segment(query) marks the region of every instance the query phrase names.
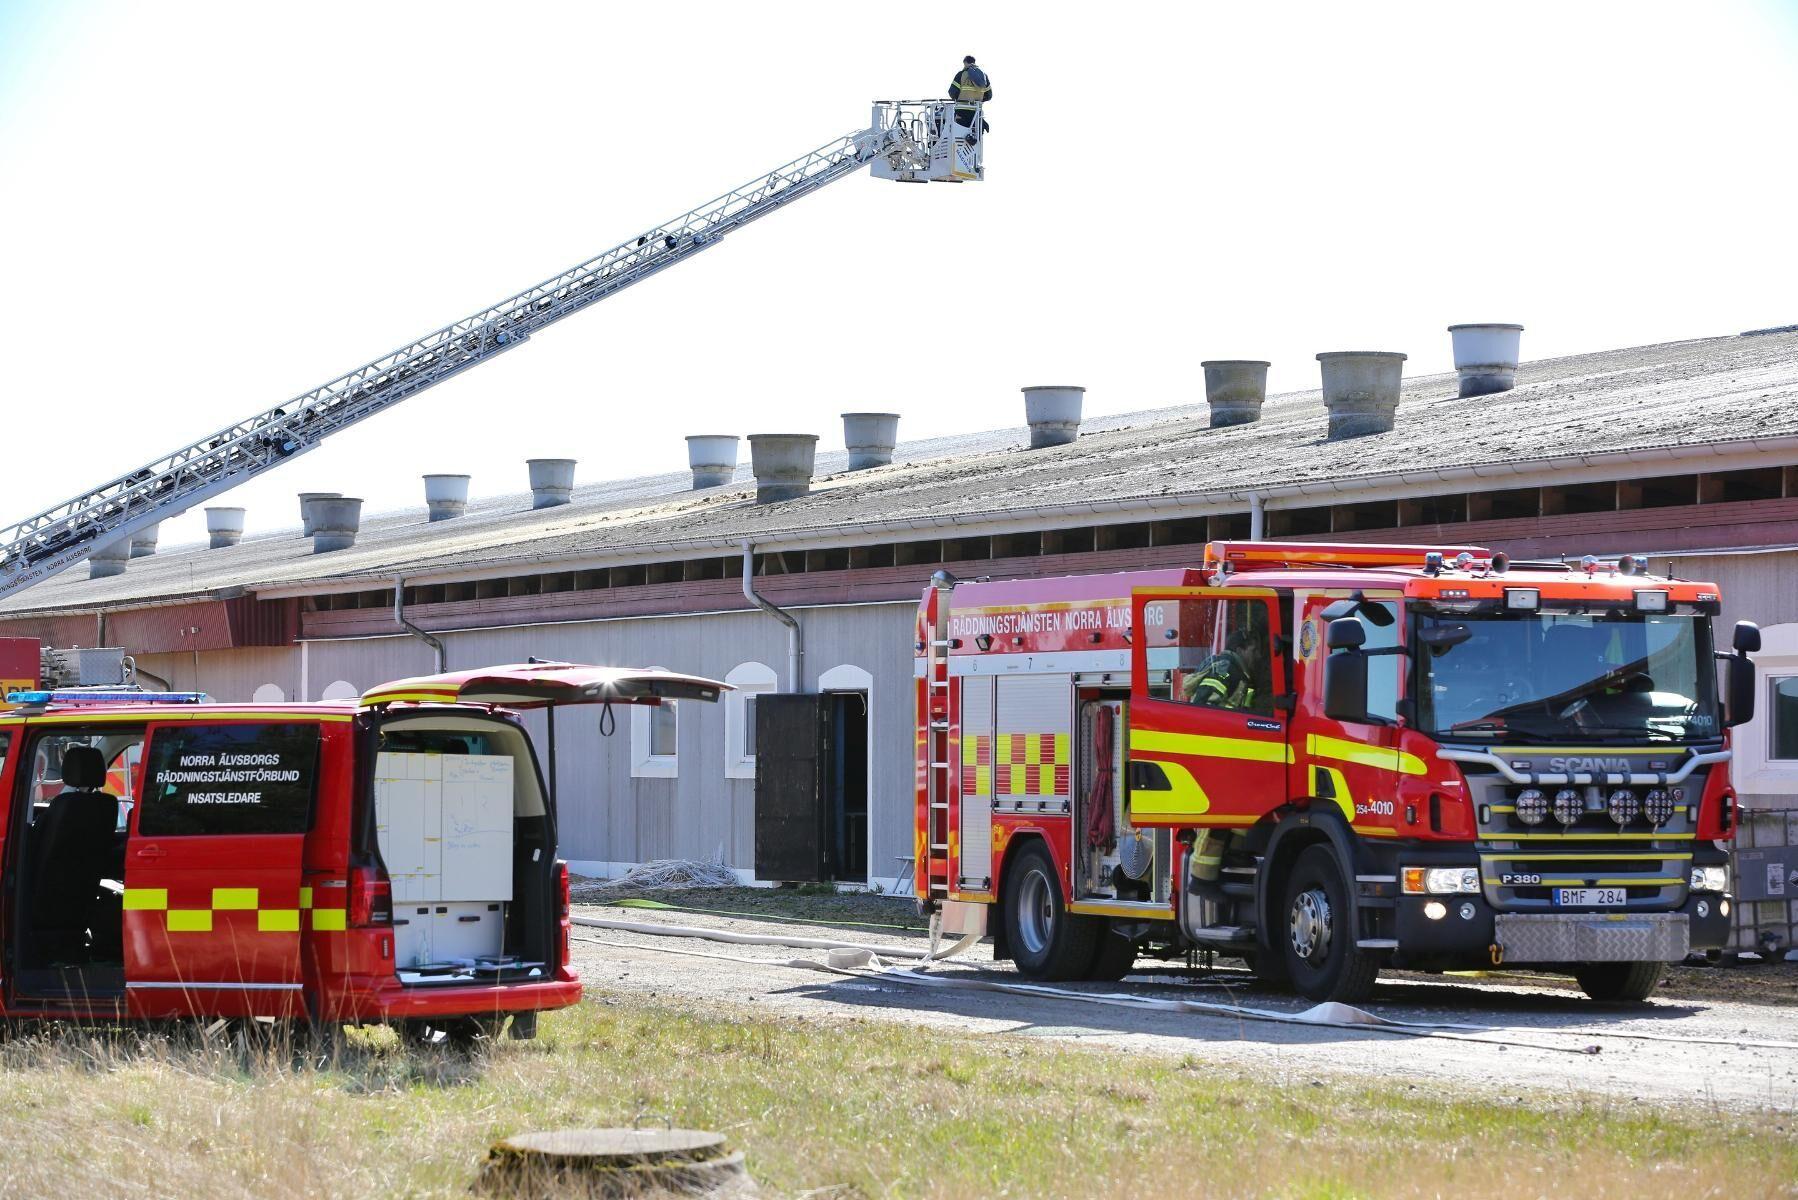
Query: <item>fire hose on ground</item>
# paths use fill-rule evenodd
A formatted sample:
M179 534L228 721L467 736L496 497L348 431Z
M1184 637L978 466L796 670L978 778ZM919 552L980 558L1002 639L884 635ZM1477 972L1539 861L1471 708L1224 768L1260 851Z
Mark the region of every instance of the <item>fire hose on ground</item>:
M1153 1011L1231 1017L1244 1020L1470 1042L1584 1055L1600 1053L1599 1045L1559 1046L1501 1036L1514 1032L1503 1027L1440 1021L1402 1021L1336 1002L1325 1002L1295 1013L1241 1005L1113 992L1088 992L1047 985L926 973L926 966L958 957L982 938L980 932L969 932L945 947L933 922L929 949L879 946L822 938L747 933L699 927L577 916L570 918L578 926L651 936L702 940L728 944L826 951L825 961L806 958L775 960L591 938L582 941L624 949L645 949L758 966L775 966L939 990L997 993ZM1798 1050L1798 1043L1686 1037L1666 1034L1543 1030L1532 1031L1545 1035ZM913 960L905 965L886 962L885 958Z

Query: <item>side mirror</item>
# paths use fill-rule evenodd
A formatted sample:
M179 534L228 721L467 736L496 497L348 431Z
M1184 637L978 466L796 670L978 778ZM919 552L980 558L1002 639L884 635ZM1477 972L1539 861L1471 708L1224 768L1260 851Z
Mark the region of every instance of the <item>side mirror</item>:
M1333 622L1344 617L1359 616L1376 626L1384 628L1393 624L1395 620L1393 611L1384 604L1367 601L1363 592L1357 590L1349 597L1335 601L1322 610L1321 615L1326 621Z
M1332 650L1358 650L1364 645L1366 637L1364 626L1354 616L1342 616L1330 620L1326 628L1326 646Z
M1360 637L1358 624L1351 619L1346 623L1357 626L1356 646L1337 648L1324 662L1323 686L1325 715L1334 720L1359 723L1368 723L1368 657L1358 649ZM1333 639L1338 622L1331 622L1330 631Z
M1727 660L1725 668L1725 726L1733 727L1748 723L1754 716L1757 687L1756 673L1753 662L1744 655L1735 655Z
M1734 650L1739 654L1749 654L1758 653L1762 648L1762 638L1760 629L1755 622L1743 620L1737 622L1734 628L1732 642Z

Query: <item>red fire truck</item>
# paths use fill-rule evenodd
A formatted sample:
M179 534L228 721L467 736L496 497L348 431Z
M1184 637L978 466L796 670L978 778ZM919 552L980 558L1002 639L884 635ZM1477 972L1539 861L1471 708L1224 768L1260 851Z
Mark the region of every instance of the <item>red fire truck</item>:
M1202 568L961 584L940 573L923 596L917 627L916 893L925 907L992 904L995 951L1036 979L1119 978L1141 954L1207 949L1245 958L1263 980L1317 999L1364 999L1382 966L1429 971L1496 966L1571 972L1595 999L1642 1000L1669 963L1724 944L1729 930L1728 850L1735 826L1728 729L1752 715L1757 627L1739 623L1730 654L1713 650L1716 586L1648 575L1641 559L1517 564L1481 548L1226 542L1207 545Z
M0 718L0 957L0 1018L115 1020L196 1016L396 1024L410 1034L458 1039L494 1034L511 1017L514 1037L534 1034L536 1012L576 1003L581 985L570 967L568 870L556 857L555 710L569 704L656 704L675 699L715 700L726 684L668 672L533 663L397 681L372 689L355 702L226 706L195 693L17 692ZM515 709L545 709L549 771L543 773Z

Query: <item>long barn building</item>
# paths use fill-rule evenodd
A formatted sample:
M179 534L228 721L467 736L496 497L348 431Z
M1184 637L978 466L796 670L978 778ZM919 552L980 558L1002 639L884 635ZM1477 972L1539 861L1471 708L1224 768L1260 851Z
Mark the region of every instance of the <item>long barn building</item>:
M806 494L763 503L747 466L720 487L672 474L438 506L366 518L349 548L320 552L298 529L132 558L123 573L93 578L81 567L0 603L0 636L35 636L51 647L121 646L148 677L231 701L339 698L396 677L537 657L664 667L725 678L739 687L723 704L635 712L607 739L594 721L563 716L558 742L563 850L580 871L602 875L651 858L716 856L750 879L755 870L755 696L775 691L827 692L839 761L827 765L841 819L830 875L892 889L906 875L912 846L914 613L920 592L939 567L963 578L1061 574L1196 564L1207 539L1259 537L1485 545L1527 558L1646 552L1657 569L1722 585L1724 623L1752 618L1766 631L1760 713L1737 734L1737 781L1749 818L1741 844L1742 944L1794 945L1798 880L1798 333L1771 331L1521 363L1512 390L1460 399L1454 374L1405 380L1391 431L1333 439L1320 391L1268 396L1251 422L1214 428L1205 402L1085 421L1074 441L1032 448L1026 427L859 451L858 458L891 461L850 471L844 454L821 454ZM797 654L787 626L751 601L753 592L797 620Z

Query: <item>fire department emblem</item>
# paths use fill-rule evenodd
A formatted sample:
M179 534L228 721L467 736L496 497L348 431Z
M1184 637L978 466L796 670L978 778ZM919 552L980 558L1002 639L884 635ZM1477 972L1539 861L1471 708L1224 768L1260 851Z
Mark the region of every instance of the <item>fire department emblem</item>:
M1317 638L1315 622L1306 622L1301 628L1299 643L1299 658L1306 660L1312 657L1315 651Z

